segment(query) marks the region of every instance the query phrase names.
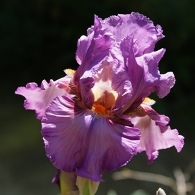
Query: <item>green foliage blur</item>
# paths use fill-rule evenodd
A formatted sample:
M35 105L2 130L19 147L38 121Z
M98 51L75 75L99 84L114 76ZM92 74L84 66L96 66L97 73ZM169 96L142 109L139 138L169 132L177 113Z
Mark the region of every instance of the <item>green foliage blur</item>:
M195 107L193 101L195 97L194 83L195 83L194 71L195 61L194 53L195 37L195 27L194 23L195 15L195 0L81 0L0 0L0 63L1 85L1 99L0 103L1 109L0 119L1 123L0 144L0 194L16 195L19 194L41 194L57 194L58 190L57 186L50 185L50 181L55 170L45 156L42 140L40 133L40 125L33 112L25 111L23 107L23 98L15 95L14 92L18 86L24 86L26 83L34 81L40 84L43 79L47 80L51 79L55 80L64 76L63 70L67 68L76 69L75 53L78 39L81 35L85 35L87 28L93 24L94 13L102 18L121 13L139 12L147 16L156 24L160 24L164 31L165 38L157 44L156 49L162 48L166 48L167 52L160 63L160 70L163 74L168 71L173 71L176 77L176 84L169 95L165 98L160 100L155 96L153 97L156 101L155 109L160 113L167 115L171 118L170 126L179 130L180 134L184 135L186 144L191 143L195 140L194 119L194 113Z

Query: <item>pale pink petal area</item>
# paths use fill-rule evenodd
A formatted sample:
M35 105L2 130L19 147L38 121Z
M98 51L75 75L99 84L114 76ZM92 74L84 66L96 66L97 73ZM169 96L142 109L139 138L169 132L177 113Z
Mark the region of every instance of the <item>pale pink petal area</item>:
M171 129L167 124L169 120L167 116L162 115L158 115L155 111L150 115L150 114L143 117L135 117L132 121L132 122L135 126L135 127L139 128L141 132L141 136L140 143L137 149L137 152L147 151L146 152L148 158L148 162L152 162L154 160L158 157L158 150L163 149L169 148L173 146L175 147L178 152L180 152L184 144L184 137L178 134L178 131L175 129Z
M47 155L56 168L69 173L76 172L77 175L88 178L95 181L100 181L102 180L101 176L104 171L111 171L116 169L121 166L126 164L134 155L139 142L140 133L138 129L115 123L108 118L97 115L91 111L81 109L74 100L67 96L62 97L57 97L47 108L45 117L42 120L42 133L44 140Z
M164 74L162 74L161 73L160 78L158 82L156 83L158 83L158 87L156 92L159 97L159 98L163 98L164 97L168 94L173 86L174 86L175 82L175 77L173 73L174 72L168 72Z
M55 83L55 82L51 80L50 83L48 83L44 80L43 80L40 88L35 82L29 83L25 86L27 87L18 87L18 88L15 93L19 95L21 95L25 97L27 99L24 101L24 105L25 109L31 110L35 110L38 119L40 119L44 116L45 112L45 110L47 107L55 97L60 96L61 96L67 93L63 88L56 87L58 86L56 85L61 85L60 82L62 81L61 79L59 83Z

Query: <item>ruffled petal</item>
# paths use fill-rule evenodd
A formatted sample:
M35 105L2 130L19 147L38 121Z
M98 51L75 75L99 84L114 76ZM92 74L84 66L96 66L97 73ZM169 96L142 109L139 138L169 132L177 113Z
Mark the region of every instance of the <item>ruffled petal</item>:
M158 51L143 55L142 57L136 59L139 65L143 64L143 65L145 72L145 81L148 85L150 84L153 89L151 90L157 92L157 95L162 98L167 95L170 91L170 89L174 86L175 82L175 78L173 73L171 72L169 72L165 74L160 74L159 70L158 69L158 64L160 60L163 56L165 52L165 50L163 49L158 50Z
M154 26L153 22L144 16L138 13L131 13L131 14L112 16L103 20L95 15L94 26L88 29L87 36L83 36L79 39L76 57L77 61L81 66L78 68L74 77L74 82L78 87L80 89L82 98L89 109L92 105L93 99L93 94L91 93L91 89L94 85L94 77L103 65L112 65L112 85L114 90L119 94L115 104L113 107L114 114L120 115L128 109L134 109L142 102L145 97L156 91L159 97L164 97L170 90L170 89L174 84L174 74L168 73L161 76L158 72L158 64L165 52L164 48L153 53L154 47L157 41L164 37L160 26Z
M105 88L103 89L102 90L108 91L110 90L106 87L107 85L107 81L111 82L111 86L112 90L118 94L118 96L115 103L112 107L112 112L116 114L117 114L119 109L127 102L128 102L132 95L131 93L132 91L132 86L124 64L123 58L121 53L118 47L117 46L110 50L110 54L103 60L99 63L95 65L89 70L84 72L84 73L81 77L79 83L82 99L89 109L90 109L94 101L94 95L91 90L100 80L105 83L101 88ZM101 91L101 89L97 90Z
M160 74L159 70L158 69L158 64L165 52L165 49L161 49L157 51L145 54L139 57L135 58L132 45L133 44L133 40L131 36L128 36L121 42L120 47L124 58L124 62L127 67L127 71L128 73L129 79L132 85L131 98L130 97L128 103L121 108L123 112L132 110L133 109L140 105L144 98L148 96L153 92L155 92L160 96L158 97L163 97L167 95L169 93L175 82L174 74L170 72L165 74Z
M50 103L55 97L64 95L66 92L64 86L62 87L62 83L63 79L61 79L57 82L55 82L51 80L50 83L48 83L44 80L45 81L42 81L41 87L37 87L39 86L35 83L29 83L25 86L27 87L18 87L18 88L15 93L19 95L21 95L25 97L27 99L24 101L24 105L25 109L34 110L35 110L36 114L38 119L40 119L44 116L45 112L45 110ZM62 88L58 88L61 86ZM65 81L67 81L66 78Z
M133 94L132 95L133 88L131 80L130 81L129 76L127 71L127 67L125 66L126 62L122 52L124 52L118 47L120 46L115 45L115 47L111 49L110 53L112 60L110 60L110 64L112 72L112 86L114 90L118 93L118 97L113 108L113 113L114 113L121 116L123 113L123 106L128 103L130 99L131 99Z
M120 14L116 16L112 16L106 19L102 22L110 32L114 35L117 42L121 42L124 38L128 36L132 36L133 38L133 48L135 56L140 56L146 53L152 52L154 49L156 42L164 37L162 29L159 25L155 26L154 25L152 21L143 15L138 13L134 13L124 15Z
M99 63L109 54L109 50L114 40L111 34L102 27L101 22L102 20L96 16L94 18L94 26L93 26L89 29L88 30L88 36L81 36L81 37L78 42L77 47L76 58L77 62L82 66L79 66L75 74L74 79L75 83L78 84L79 80L79 79L85 71L90 69L91 68L95 65Z
M139 142L139 131L138 129L119 124L119 122L116 124L107 118L96 115L91 111L85 110L78 107L76 102L67 96L62 97L57 97L47 108L45 117L42 120L42 134L44 139L47 155L56 168L68 172L76 172L77 175L88 178L95 181L102 181L101 176L104 171L111 171L127 163L134 155Z
M163 115L160 115L150 108L147 115L144 117L136 117L132 119L132 123L138 128L141 130L141 138L140 143L137 149L137 152L147 151L146 152L148 158L148 162L152 162L154 160L158 157L158 150L163 149L169 148L173 146L175 146L176 150L180 152L184 144L184 137L178 134L178 132L176 129L172 129L168 126L167 125L169 121L169 118Z

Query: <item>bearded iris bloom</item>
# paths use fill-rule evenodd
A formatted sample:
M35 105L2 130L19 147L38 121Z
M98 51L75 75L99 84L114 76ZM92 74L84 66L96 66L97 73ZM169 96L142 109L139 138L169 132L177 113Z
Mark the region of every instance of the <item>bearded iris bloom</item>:
M94 181L102 181L101 177L104 172L114 170L126 164L139 152L146 151L148 161L151 162L158 157L158 150L175 146L178 152L183 148L183 136L179 135L177 129L172 129L168 126L169 118L159 114L151 107L154 101L147 97L152 93L156 93L161 98L167 95L172 87L174 86L175 80L173 73L160 74L158 67L159 62L165 53L165 49L154 51L155 45L158 41L164 37L160 25L154 26L153 22L144 16L138 13L130 13L132 14L112 16L103 20L95 15L94 21L94 25L87 30L87 36L81 36L78 42L76 54L76 60L79 65L78 69L74 71L70 69L65 70L67 76L55 81L52 80L48 83L44 80L39 88L36 83L29 83L24 87L19 87L15 93L26 97L24 105L25 109L35 110L37 117L41 122L42 126L41 132L43 137L46 153L48 157L57 169L70 173L76 173L76 175L87 178Z

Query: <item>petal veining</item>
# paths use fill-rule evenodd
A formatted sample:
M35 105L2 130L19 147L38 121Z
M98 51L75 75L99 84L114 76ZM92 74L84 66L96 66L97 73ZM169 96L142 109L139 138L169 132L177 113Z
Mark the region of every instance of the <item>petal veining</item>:
M57 97L49 106L46 111L46 115L42 120L42 132L45 142L46 152L55 167L66 172L72 172L76 171L77 175L83 176L96 181L102 180L101 176L104 171L111 171L125 164L133 157L139 142L139 130L135 128L123 125L113 123L110 119L103 117L98 117L88 110L84 110L78 107L77 104L66 96L62 97Z

